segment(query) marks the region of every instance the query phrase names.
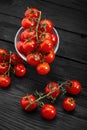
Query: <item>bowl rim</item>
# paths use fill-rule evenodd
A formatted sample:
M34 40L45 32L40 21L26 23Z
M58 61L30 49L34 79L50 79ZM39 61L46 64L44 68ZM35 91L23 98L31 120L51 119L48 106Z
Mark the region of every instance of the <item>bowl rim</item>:
M19 52L16 46L19 33L23 31L21 30L25 30L24 29L23 27L20 27L17 32L14 39L14 44L16 51L20 56L22 59L26 61L26 57ZM55 27L53 27L53 29L56 34L58 38L57 44L56 45L54 49L54 53L56 54L58 50L60 41L59 34Z

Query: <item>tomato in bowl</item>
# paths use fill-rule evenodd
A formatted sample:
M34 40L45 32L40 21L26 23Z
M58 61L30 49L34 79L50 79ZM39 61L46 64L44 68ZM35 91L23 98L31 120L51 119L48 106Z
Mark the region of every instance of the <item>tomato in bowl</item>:
M20 40L21 35L22 33L25 29L22 27L20 27L15 36L14 41L15 48L17 52L23 60L27 61L26 56L18 50L17 45ZM57 30L53 27L52 33L52 37L54 41L56 38L57 43L56 43L53 48L54 50L55 55L56 54L58 50L59 46L59 35ZM56 37L55 38L55 36L56 36Z

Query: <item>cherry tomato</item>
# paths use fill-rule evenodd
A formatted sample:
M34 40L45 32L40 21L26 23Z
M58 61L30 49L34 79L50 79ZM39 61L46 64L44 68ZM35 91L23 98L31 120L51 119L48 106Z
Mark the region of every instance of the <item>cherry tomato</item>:
M49 104L44 104L46 105L42 106L41 111L41 115L44 119L51 120L55 118L56 114L56 109L53 105Z
M40 22L39 31L40 29L43 33L43 31L47 32L51 32L53 29L53 22L51 20L47 19L42 19Z
M21 107L25 110L28 111L32 111L36 109L37 107L37 103L35 102L36 98L34 95L30 94L27 95L21 98L20 103ZM34 102L34 103L33 104L33 102Z
M47 93L54 91L53 93L48 96L54 98L55 98L59 96L60 94L60 89L58 83L54 82L51 82L47 84L45 88L45 94L49 94Z
M70 97L66 97L63 101L62 104L63 108L67 111L73 111L76 107L76 100L74 98Z
M20 38L20 40L23 41L30 39L36 39L36 31L33 29L28 28L30 29L26 29L21 33Z
M25 12L25 17L32 18L39 18L40 13L38 9L36 8L28 8Z
M82 89L82 86L80 82L76 80L72 80L66 85L66 89L69 94L76 95L80 93Z
M23 50L26 54L26 55L32 52L32 50L33 52L36 46L36 42L33 38L32 40L28 41L23 44Z
M11 77L9 76L0 75L0 87L5 88L9 87L9 86L11 83Z
M19 41L16 45L17 49L20 53L25 55L25 52L23 50L23 46L24 42L23 41Z
M53 49L53 45L51 40L47 39L45 40L41 43L40 44L40 48L41 52L48 52Z
M5 63L0 63L0 75L1 75L8 71L9 66L8 63L4 62Z
M39 53L31 53L27 55L27 60L28 64L32 65L30 66L35 66L40 63L40 61L41 57Z
M52 50L48 52L48 53L44 55L44 61L48 63L52 63L53 62L55 58L55 54L53 48Z
M6 49L0 48L0 62L8 62L9 60L9 53Z
M26 73L26 67L22 64L18 64L13 67L15 68L13 68L15 73L14 74L19 77L23 77Z
M21 22L22 27L24 28L28 28L36 26L36 21L32 19L32 20L28 18L23 18Z
M38 74L43 75L45 75L49 73L50 69L50 65L48 63L44 62L43 63L39 63L36 67L36 69L38 73Z
M39 41L42 42L47 39L51 40L52 39L51 34L52 33L44 32L39 34L38 33Z
M11 55L11 63L12 65L16 65L20 63L23 63L23 60L18 54L14 53Z
M51 33L51 37L53 45L54 46L57 44L58 40L57 35L53 33Z

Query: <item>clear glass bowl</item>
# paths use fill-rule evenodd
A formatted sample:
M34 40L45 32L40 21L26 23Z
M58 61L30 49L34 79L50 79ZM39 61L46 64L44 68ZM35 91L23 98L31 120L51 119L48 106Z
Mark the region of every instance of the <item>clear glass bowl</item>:
M17 46L16 48L16 44L19 42L20 38L20 34L24 31L24 28L23 27L19 28L19 29L16 34L14 40L14 42L15 48L17 52L20 56L22 59L26 61L26 57L18 51ZM53 29L53 33L55 33L57 35L58 41L55 47L54 48L54 52L56 55L57 50L58 52L59 44L59 35L56 29L54 27Z

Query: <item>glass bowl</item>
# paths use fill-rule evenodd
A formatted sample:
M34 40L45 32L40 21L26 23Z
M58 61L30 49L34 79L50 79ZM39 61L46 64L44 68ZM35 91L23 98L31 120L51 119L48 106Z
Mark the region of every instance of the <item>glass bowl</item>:
M17 52L22 59L26 61L26 57L18 51L17 46L16 48L16 44L19 42L20 38L20 34L24 31L24 28L22 27L20 27L15 36L14 41L15 48ZM56 55L57 50L58 52L59 44L59 35L56 29L54 27L53 30L53 34L54 32L57 36L58 41L56 45L54 47L54 52Z

